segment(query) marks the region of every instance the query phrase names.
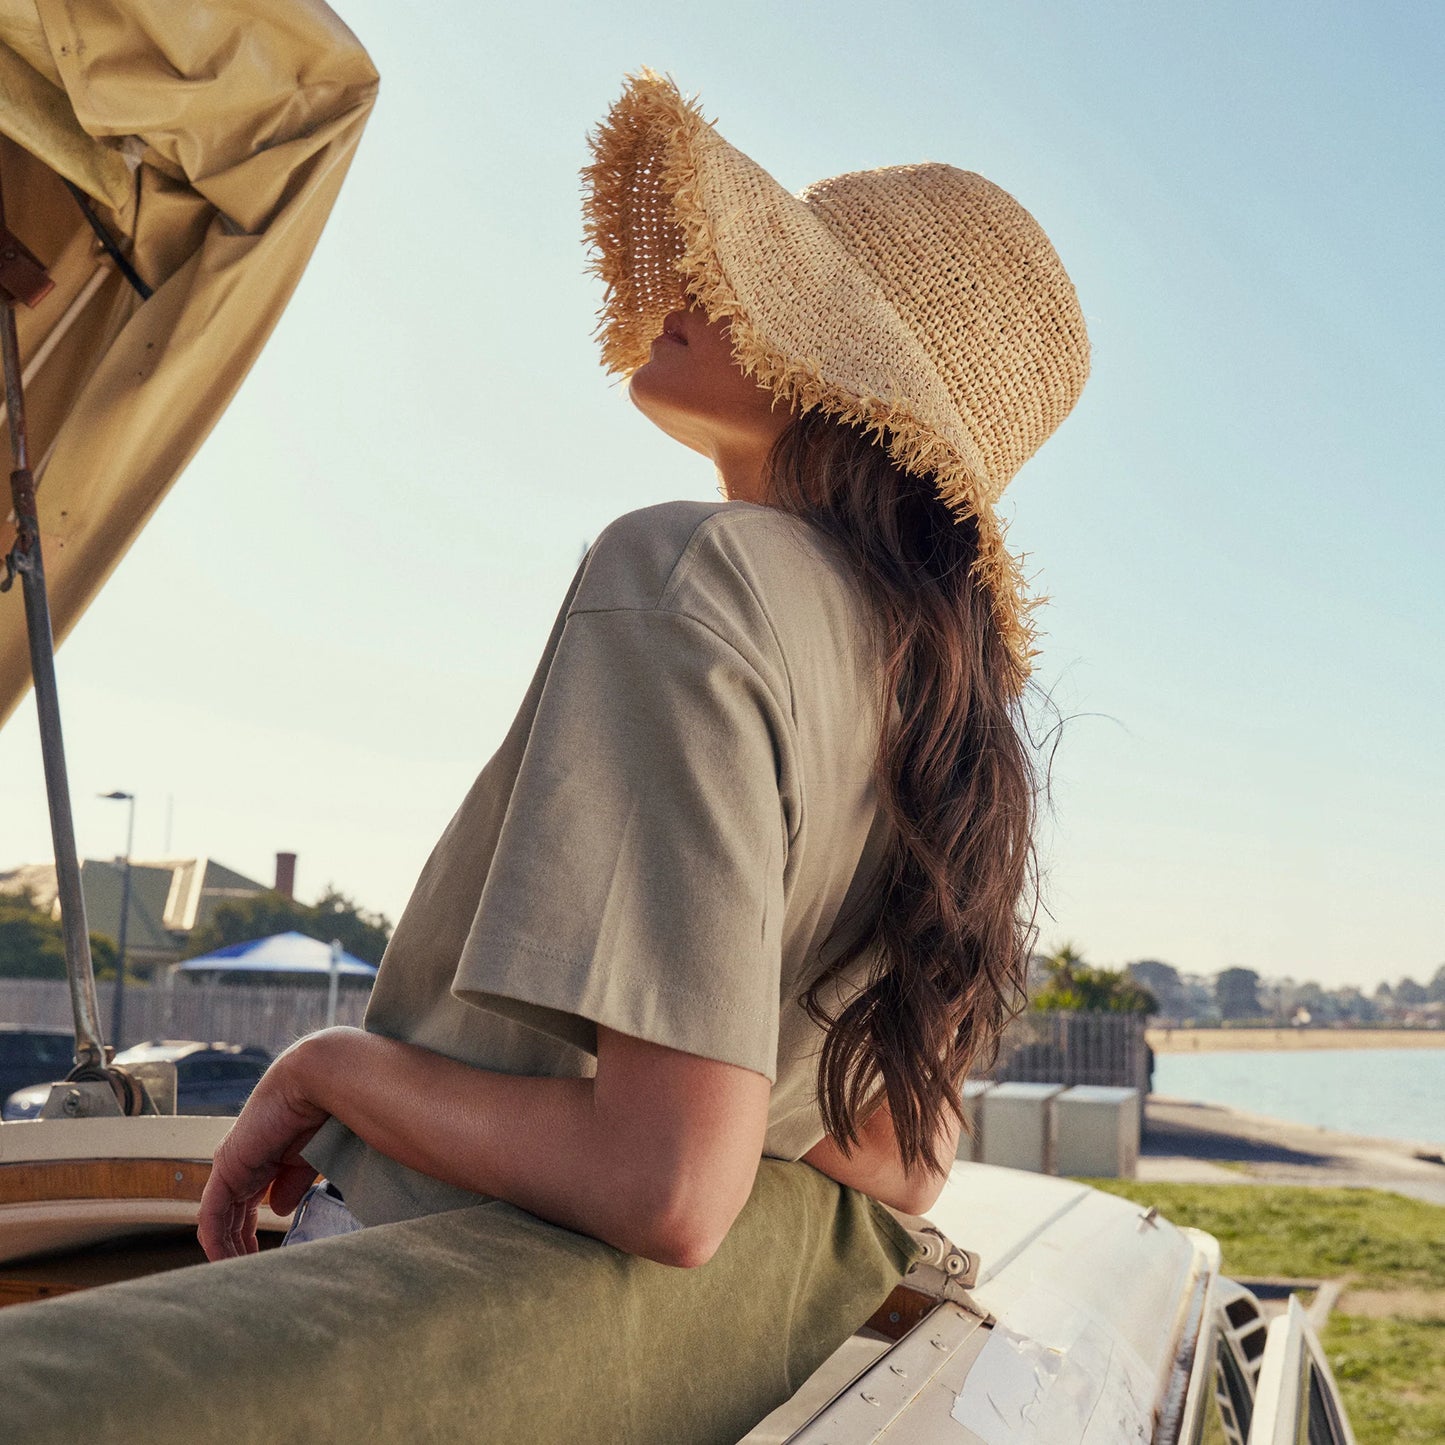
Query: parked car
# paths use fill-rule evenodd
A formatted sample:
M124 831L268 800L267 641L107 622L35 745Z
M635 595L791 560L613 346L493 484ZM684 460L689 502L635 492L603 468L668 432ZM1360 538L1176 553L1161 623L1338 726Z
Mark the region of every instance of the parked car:
M0 1023L0 1098L5 1098L17 1090L63 1076L72 1067L74 1036L70 1029L34 1028Z
M272 1059L266 1050L222 1042L155 1040L129 1048L115 1057L116 1065L165 1061L175 1063L177 1075L177 1114L237 1115ZM37 1083L9 1094L0 1113L4 1121L37 1119L52 1086L51 1082ZM65 1047L64 1065L69 1063L70 1035L64 1035ZM65 1072L63 1068L52 1070L52 1076Z

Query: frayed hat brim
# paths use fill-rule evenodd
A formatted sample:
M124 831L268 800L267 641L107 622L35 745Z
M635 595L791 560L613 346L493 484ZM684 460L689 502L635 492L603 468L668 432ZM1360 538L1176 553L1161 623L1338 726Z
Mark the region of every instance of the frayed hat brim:
M630 79L622 96L590 138L594 161L584 172L586 234L605 293L597 327L604 366L624 378L645 363L666 313L678 307L682 284L712 319L728 318L735 361L791 409L822 411L881 439L895 463L931 480L954 515L973 519L978 531L977 573L993 599L994 617L1023 683L1035 655L1032 598L1019 561L1008 551L995 503L1013 454L1042 442L992 435L993 468L979 443L979 413L993 398L940 366L924 341L937 342L919 324L912 277L900 288L879 264L887 233L866 234L841 200L849 183L937 186L936 172L969 203L979 194L1017 231L1037 226L1015 201L981 178L946 167L913 167L841 177L794 197L760 166L728 143L670 80L647 70ZM1085 337L1072 376L1063 378L1061 420L1088 372ZM1042 247L1025 248L1025 266L1050 258L1076 311L1072 289L1041 233ZM1021 325L1038 330L1039 305L1021 310ZM1009 234L1003 256L1019 253L1018 236Z

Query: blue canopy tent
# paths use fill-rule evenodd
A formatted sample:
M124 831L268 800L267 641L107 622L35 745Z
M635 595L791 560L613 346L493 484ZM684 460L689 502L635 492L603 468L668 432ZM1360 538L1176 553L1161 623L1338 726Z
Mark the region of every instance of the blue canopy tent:
M378 969L333 945L292 931L260 939L233 944L181 963L178 967L180 973L216 975L219 979L243 974L285 976L290 979L329 978L335 972L339 977L372 980Z
M177 965L176 972L219 982L278 982L293 983L324 979L329 982L326 1021L328 1025L336 1022L339 988L343 979L369 984L378 972L377 968L345 952L336 940L329 944L293 931L227 946Z

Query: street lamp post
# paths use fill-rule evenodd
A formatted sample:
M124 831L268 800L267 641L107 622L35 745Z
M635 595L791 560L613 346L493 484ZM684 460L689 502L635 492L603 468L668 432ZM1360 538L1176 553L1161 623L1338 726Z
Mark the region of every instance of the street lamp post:
M111 1033L114 1047L118 1051L124 1047L122 1038L128 921L131 886L131 857L133 842L135 799L133 794L117 790L100 796L106 800L127 801L129 805L126 847L123 868L121 906L117 944L118 948L117 975L114 995L113 1016Z

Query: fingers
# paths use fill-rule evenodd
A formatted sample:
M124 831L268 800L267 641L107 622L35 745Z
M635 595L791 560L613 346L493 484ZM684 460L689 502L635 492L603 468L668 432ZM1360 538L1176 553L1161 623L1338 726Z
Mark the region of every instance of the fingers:
M256 1230L257 1209L236 1203L202 1217L198 1225L198 1238L210 1262L257 1253L259 1249Z
M209 1261L214 1261L257 1252L259 1248L256 1231L259 1197L239 1197L226 1180L222 1169L214 1167L203 1192L198 1218L197 1237Z
M297 1082L284 1067L285 1054L262 1079L216 1152L201 1204L197 1235L210 1260L257 1252L256 1230L259 1206L269 1196L276 1213L290 1214L317 1174L299 1154L326 1118L291 1086Z
M197 1225L197 1237L209 1261L227 1257L223 1247L220 1220L225 1211L226 1203L214 1166L202 1194Z
M195 1232L207 1259L212 1261L236 1259L243 1254L254 1254L260 1246L256 1240L256 1212L236 1206L201 1219ZM247 1211L251 1218L247 1222Z

